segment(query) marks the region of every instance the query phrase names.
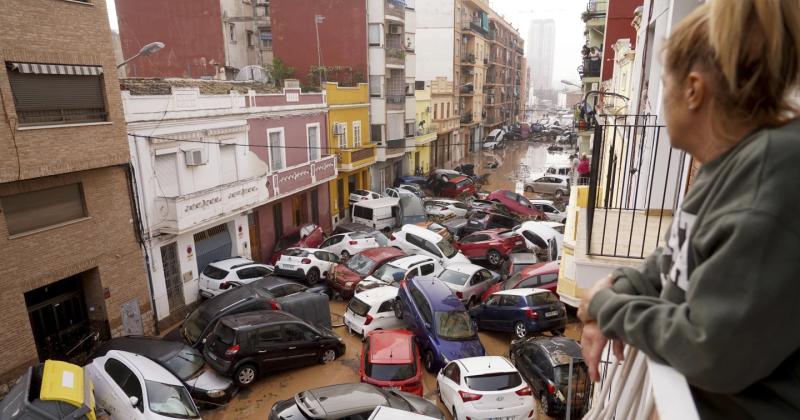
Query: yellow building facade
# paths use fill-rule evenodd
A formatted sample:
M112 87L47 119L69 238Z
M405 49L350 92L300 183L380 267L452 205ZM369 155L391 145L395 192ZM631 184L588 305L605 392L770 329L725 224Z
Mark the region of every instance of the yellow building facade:
M419 82L420 84L415 91L416 107L416 128L415 143L416 149L412 159L412 167L415 173L426 175L431 169L431 153L432 143L436 141L437 137L437 130L433 123L431 88L429 84L423 84Z
M367 189L370 184L369 168L376 160L375 146L370 139L369 102L369 85L363 82L355 87L343 87L335 83L325 83L325 90L329 109L328 120L328 153L336 155L339 174L336 180L331 181L329 187L330 193L331 213L334 225L338 223L349 213L349 193L356 189Z

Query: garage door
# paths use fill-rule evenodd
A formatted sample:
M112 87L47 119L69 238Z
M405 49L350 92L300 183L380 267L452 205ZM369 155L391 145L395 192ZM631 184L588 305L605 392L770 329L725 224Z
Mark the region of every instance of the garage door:
M230 258L232 249L231 238L227 228L227 224L223 224L195 234L194 238L197 255L198 271L202 272L208 263L223 259Z

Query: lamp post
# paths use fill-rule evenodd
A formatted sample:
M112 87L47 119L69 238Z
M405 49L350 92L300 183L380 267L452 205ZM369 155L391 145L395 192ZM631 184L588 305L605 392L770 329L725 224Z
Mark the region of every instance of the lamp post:
M320 82L320 89L322 89L323 79L323 75L324 69L322 68L321 49L319 37L319 30L318 28L319 24L323 23L326 17L322 15L315 15L315 26L317 47L318 59L318 67Z
M117 68L120 68L124 66L135 59L141 56L147 56L155 53L159 51L165 47L165 44L161 42L152 42L142 47L138 53L128 59L117 65Z

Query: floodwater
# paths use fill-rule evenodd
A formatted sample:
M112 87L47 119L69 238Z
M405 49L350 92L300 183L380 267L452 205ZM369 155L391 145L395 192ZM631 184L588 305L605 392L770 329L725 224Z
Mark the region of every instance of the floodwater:
M203 412L203 418L212 420L229 419L265 419L274 403L280 400L289 399L302 390L336 384L358 382L359 363L361 352L361 340L359 336L351 335L343 327L333 328L345 341L347 348L345 355L327 365L314 365L303 368L273 373L261 378L252 386L242 390L226 407ZM505 189L522 192L521 181L528 178L533 174L543 172L553 155L548 155L546 143L510 142L506 148L501 150L480 152L469 155L462 163L476 163L475 173L479 175L490 173L489 181L483 188L484 193L499 189ZM512 338L511 334L488 332L479 332L480 339L488 354L508 357L509 345ZM436 397L436 376L424 372L424 397L432 402L436 402L443 413L448 414ZM335 323L344 313L347 303L340 301L331 301L331 310ZM580 324L572 322L568 325L566 336L576 339L580 337ZM500 165L495 169L486 169L485 164L496 160ZM548 419L538 408L537 402L538 419ZM529 198L535 198L536 194L526 193Z

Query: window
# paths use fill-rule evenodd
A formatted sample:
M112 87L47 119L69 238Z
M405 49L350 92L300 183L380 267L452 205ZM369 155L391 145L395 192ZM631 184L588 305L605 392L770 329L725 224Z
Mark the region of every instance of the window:
M321 146L319 132L319 124L310 124L306 126L307 128L307 135L308 149L309 161L311 161L319 159L321 155Z
M414 288L411 291L411 295L413 300L418 309L423 320L428 324L432 324L433 319L433 315L429 306L427 302L421 292L418 289Z
M291 341L289 342L298 341L311 341L316 334L309 329L307 327L295 324L284 324L284 333L286 341Z
M434 271L434 265L432 264L424 264L419 267L421 275L429 275L433 273Z
M534 288L539 285L539 276L535 276L524 280L515 287L521 289L526 288Z
M558 274L556 273L551 273L549 274L545 274L541 276L540 284L543 285L555 282L558 280Z
M262 327L257 331L257 343L260 345L267 345L282 342L283 338L281 332L281 325L272 325L268 326Z
M406 137L414 137L415 135L415 123L413 122L408 122L405 124L406 128Z
M4 215L9 235L15 235L65 223L70 221L77 220L87 217L82 188L81 184L72 184L58 187L0 197L0 206Z
M380 46L381 44L382 29L380 24L369 24L369 46Z
M434 115L433 119L435 120L437 120L439 119L438 114L439 116L439 104L437 103L438 104L434 104Z
M382 91L383 77L381 76L370 76L369 81L369 91L371 97L381 97L383 90Z
M337 144L340 149L347 149L347 123L334 123L334 135L336 139Z
M254 31L248 30L246 31L247 43L248 47L255 47L256 44Z
M104 85L102 75L102 67L90 66L52 65L29 63L9 63L8 75L20 126L52 125L90 123L107 121Z
M236 42L235 35L235 24L233 23L229 23L229 38L231 43L235 43Z
M359 121L355 121L352 123L353 129L353 139L354 147L358 148L359 147L361 146L361 122Z
M384 302L379 306L378 313L382 313L393 312L393 300L389 300Z
M424 90L425 88L425 81L415 81L415 90Z
M272 48L272 34L270 31L266 31L262 30L259 34L259 38L261 43L261 47L262 49L271 50Z
M370 128L371 133L370 131L371 138L373 142L382 143L383 140L382 127L381 125L371 125Z
M455 383L460 385L460 368L456 363L452 363L445 368L444 375Z
M271 270L267 268L263 267L252 267L250 268L246 268L238 271L237 276L241 279L251 279L263 277L271 274Z
M270 290L270 293L276 298L278 298L302 292L307 288L300 284L290 283Z
M104 366L105 370L114 381L120 388L127 397L136 397L138 400L137 407L141 413L143 410L143 394L141 385L137 377L129 368L119 361L115 359L108 359Z
M446 118L450 118L450 104L449 101L446 105L447 109L446 116Z
M232 183L238 180L236 157L236 145L222 144L219 146L220 154L220 165L221 179L223 184ZM172 183L177 190L178 185L177 179ZM176 170L173 165L172 172ZM157 156L157 161L160 156Z
M285 154L283 133L283 129L268 130L268 149L270 157L270 165L272 171L280 170L285 168Z

